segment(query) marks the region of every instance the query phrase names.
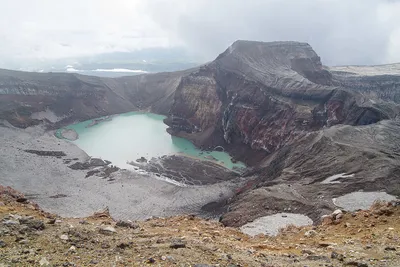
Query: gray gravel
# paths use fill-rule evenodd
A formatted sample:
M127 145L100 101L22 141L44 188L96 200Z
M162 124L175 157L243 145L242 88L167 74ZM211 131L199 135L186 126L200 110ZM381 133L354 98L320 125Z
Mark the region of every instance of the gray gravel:
M260 234L264 234L273 236L277 235L280 229L290 225L300 226L309 225L313 224L313 222L310 218L306 216L301 214L287 213L280 213L272 215L261 217L257 219L250 223L245 224L240 228L243 233L253 236Z
M39 127L29 128L25 130L0 126L0 184L12 187L22 192L41 206L44 210L68 217L78 217L87 216L98 210L109 207L111 215L118 219L143 219L153 216L168 216L186 213L199 213L201 206L212 201L217 201L222 198L231 196L234 186L232 182L225 182L212 185L181 187L164 181L145 173L138 173L122 170L112 174L113 182L94 176L85 179L86 171L72 170L64 163L64 159L71 159L78 158L80 162L89 159L87 155L75 145L67 141L58 139L51 133L46 133ZM68 156L61 158L39 156L24 152L28 149L55 151L64 151ZM57 195L65 195L68 197L50 198ZM73 159L70 164L77 162Z
M378 200L385 201L391 201L396 199L396 197L385 192L354 192L347 194L334 199L333 198L333 203L337 206L345 210L350 211L355 211L361 209L365 210L370 208L373 203Z

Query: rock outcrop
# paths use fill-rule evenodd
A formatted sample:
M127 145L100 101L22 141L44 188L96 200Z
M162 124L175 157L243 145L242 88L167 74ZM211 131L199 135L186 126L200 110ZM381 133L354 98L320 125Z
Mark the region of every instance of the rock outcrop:
M400 63L392 64L373 66L349 66L331 67L329 69L333 77L333 83L339 86L345 87L358 92L368 97L373 101L387 101L399 104L400 102Z

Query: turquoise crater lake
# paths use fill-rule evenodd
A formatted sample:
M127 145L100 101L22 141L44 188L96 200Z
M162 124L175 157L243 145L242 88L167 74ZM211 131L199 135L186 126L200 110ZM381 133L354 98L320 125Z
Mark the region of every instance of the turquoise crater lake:
M218 163L230 169L243 168L246 166L241 162L233 163L231 157L228 153L219 151L203 151L197 148L189 141L183 138L172 136L166 132L167 126L163 122L164 116L151 113L133 112L117 115L107 118L103 118L95 120L90 120L70 125L61 129L56 132L57 137L62 138L62 132L68 130L74 130L78 135L78 139L71 141L91 156L109 160L115 165L121 168L132 169L132 166L126 162L135 161L142 157L149 159L166 155L181 154L197 158L203 160L210 160Z

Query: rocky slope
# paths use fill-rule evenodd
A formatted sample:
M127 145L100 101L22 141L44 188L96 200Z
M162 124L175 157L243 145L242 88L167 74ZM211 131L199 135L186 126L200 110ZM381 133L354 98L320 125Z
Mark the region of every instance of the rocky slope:
M337 211L330 217L326 217L323 225L316 227L290 227L281 230L279 235L275 237L260 235L252 238L233 228L224 227L219 223L200 219L194 216L184 216L165 218L154 218L144 222L114 221L105 210L86 218L63 218L44 212L36 205L26 200L23 195L9 188L0 187L0 266L192 266L201 267L224 266L276 266L398 266L400 262L398 239L400 235L400 209L394 201L391 205L384 203L376 204L372 209L353 213L344 213Z
M329 68L332 74L333 78L335 84L355 90L366 96L376 101L380 99L386 101L391 101L396 103L400 103L400 65L398 62L397 64L393 64L373 66L342 66Z
M179 84L180 78L185 72L151 74L145 75L116 78L104 78L65 73L33 73L4 70L0 70L0 119L5 119L13 125L19 127L26 127L39 124L43 120L49 122L52 129L69 124L75 121L81 121L108 115L138 110L150 110L157 113L167 114L175 87Z
M259 217L289 210L296 213L306 214L315 221L319 221L320 216L336 208L333 199L345 194L360 191L368 192L383 191L396 196L400 196L400 156L400 124L396 121L383 121L378 123L365 126L349 126L339 125L311 133L293 144L285 147L274 153L263 162L261 166L247 173L247 183L229 203L227 212L222 219L225 224L240 226ZM353 204L357 209L364 200L361 195Z

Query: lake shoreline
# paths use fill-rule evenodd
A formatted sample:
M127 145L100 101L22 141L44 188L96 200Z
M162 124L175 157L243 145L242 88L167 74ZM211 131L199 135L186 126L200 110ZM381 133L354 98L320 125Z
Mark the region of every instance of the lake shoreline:
M174 136L167 132L167 126L164 122L165 116L145 111L134 111L115 115L102 117L76 123L64 127L56 131L56 136L73 142L90 155L96 157L106 158L122 169L126 167L126 162L135 160L140 157L155 158L167 155L183 155L200 160L213 162L231 170L234 169L237 173L246 168L245 164L241 162L237 162L227 153L222 151L216 150L205 151L195 146L190 140L183 138ZM118 154L125 153L125 158L110 158L110 153L112 156L114 146L119 146ZM108 146L112 147L106 151L101 151L100 146ZM129 154L123 151L131 147L135 150ZM148 123L152 128L152 132L146 129ZM145 149L141 148L146 141L148 143ZM118 142L126 142L122 147ZM134 128L140 125L140 131ZM106 136L111 136L116 135L115 139ZM148 134L140 134L141 130ZM113 130L113 128L118 128L118 132ZM140 140L135 144L134 139ZM159 142L158 139L164 140ZM158 143L153 145L154 142Z
M96 170L97 166L82 170L69 168L76 163L83 164L90 160L90 156L72 142L55 137L54 132L45 131L44 127L37 126L26 129L21 129L0 126L2 148L0 152L0 170L1 184L5 186L11 186L39 204L45 210L66 217L84 217L108 206L113 218L124 220L142 220L155 216L162 217L185 214L195 214L207 217L208 213L204 212L201 207L213 201L217 201L232 195L237 185L231 181L224 181L214 184L192 187L181 187L165 180L157 178L155 174L135 172L121 169L111 173L109 177L101 177L96 173L88 177L88 172ZM26 152L25 150L50 151L62 151L67 156L43 156ZM52 197L62 195L63 197Z

